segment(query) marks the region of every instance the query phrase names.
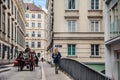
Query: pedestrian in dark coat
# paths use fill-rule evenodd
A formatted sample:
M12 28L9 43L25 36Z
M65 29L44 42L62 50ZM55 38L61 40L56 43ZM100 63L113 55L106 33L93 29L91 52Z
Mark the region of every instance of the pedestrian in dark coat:
M59 65L60 65L61 54L58 50L58 49L57 47L54 51L54 53L52 55L53 61L55 65L55 73L58 74Z

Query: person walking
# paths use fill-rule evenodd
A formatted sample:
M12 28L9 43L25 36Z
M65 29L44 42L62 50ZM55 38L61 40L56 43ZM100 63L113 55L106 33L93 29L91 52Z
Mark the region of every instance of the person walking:
M58 50L58 48L55 48L54 53L52 53L53 63L54 61L55 67L55 73L58 74L59 65L60 65L61 54Z
M35 55L35 62L37 68L38 66L39 59L37 55Z

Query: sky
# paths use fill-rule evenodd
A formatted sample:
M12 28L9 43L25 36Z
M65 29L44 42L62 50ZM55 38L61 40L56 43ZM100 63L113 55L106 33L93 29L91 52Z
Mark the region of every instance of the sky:
M47 13L46 7L45 9L46 1L47 0L30 0L31 2L35 1L34 2L37 6L41 6L43 10L45 10ZM23 1L25 2L26 0Z

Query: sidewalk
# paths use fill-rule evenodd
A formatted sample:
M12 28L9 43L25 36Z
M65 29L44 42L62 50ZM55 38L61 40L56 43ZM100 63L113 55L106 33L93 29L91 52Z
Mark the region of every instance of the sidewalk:
M41 63L42 77L42 80L73 80L69 78L71 77L69 77L64 73L60 71L59 72L58 74L55 74L54 67L50 67L52 66L46 62L42 62L44 63Z
M12 64L8 64L10 65L0 65L0 73L3 72L11 70L10 66L12 66Z

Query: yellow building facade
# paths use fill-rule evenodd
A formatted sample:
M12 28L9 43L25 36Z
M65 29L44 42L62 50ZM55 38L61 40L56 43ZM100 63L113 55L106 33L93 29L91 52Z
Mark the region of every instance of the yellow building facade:
M46 20L46 15L47 15L45 11L41 9L42 8L38 6L33 3L30 3L29 1L25 3L25 7L26 11L25 13L26 21L26 29L25 27L26 32L26 36L25 40L27 46L28 44L32 51L35 51L37 56L40 57L46 58L45 57L47 46L47 35Z
M25 44L24 46L25 42L25 17L24 18L25 11L23 5L23 1L21 0L0 0L0 64L3 64L12 62L17 55L18 55L19 51L20 51L24 50Z
M48 42L53 44L48 44L49 50L48 50L49 54L47 55L51 55L51 54L55 48L58 48L62 55L62 58L67 58L74 59L81 62L88 63L104 63L104 28L103 15L103 11L104 7L103 4L103 0L47 0L46 6L48 10L48 18L50 22L47 24L50 29L52 29L52 35L51 35L53 40L48 40L52 42ZM51 48L52 50L50 53L49 51Z

